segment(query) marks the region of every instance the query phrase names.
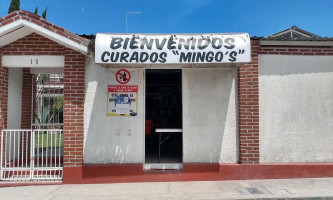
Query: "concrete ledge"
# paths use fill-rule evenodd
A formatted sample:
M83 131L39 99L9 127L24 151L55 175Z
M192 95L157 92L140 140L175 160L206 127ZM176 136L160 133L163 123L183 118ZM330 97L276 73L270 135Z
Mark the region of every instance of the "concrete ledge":
M33 186L50 185L60 185L64 182L60 181L12 181L10 182L0 182L0 188L3 187L11 187L28 186Z
M81 167L64 167L64 175L63 184L79 184L102 183L115 183L138 182L159 182L182 181L207 181L230 180L241 180L264 179L280 179L303 178L333 177L333 163L295 163L293 164L264 164L252 165L230 164L184 164L183 171L175 170L176 171L169 170L166 174L163 170L143 171L143 164L124 164L102 165L85 165Z

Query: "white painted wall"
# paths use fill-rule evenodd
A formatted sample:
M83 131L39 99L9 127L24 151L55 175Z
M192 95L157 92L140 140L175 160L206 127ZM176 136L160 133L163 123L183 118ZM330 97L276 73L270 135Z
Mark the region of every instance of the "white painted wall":
M183 84L183 137L184 143L183 145L184 163L193 163L197 162L212 163L233 163L237 162L237 143L235 95L235 84L236 70L214 69L184 69Z
M144 121L143 74L143 69L139 69L139 81L138 104L138 115L134 117L115 117L107 116L107 84L108 76L107 69L94 63L94 58L86 60L86 96L85 103L84 126L84 163L94 163L98 164L113 163L143 163L144 159Z
M22 68L9 68L8 85L8 108L7 125L7 129L20 129L21 127L21 120L22 98L22 82L23 72ZM6 142L7 144L11 143L10 146L18 145L17 134L14 134L12 139L11 140L8 136ZM7 157L8 159L9 155L9 154L13 155L17 153L14 148L11 148L10 151L6 151Z
M220 162L229 163L233 163L237 162L236 121L235 94L235 81L236 73L235 69L184 69L183 82L184 137L184 162L193 162L216 163ZM85 127L84 136L84 163L100 164L111 163L144 163L144 85L143 68L139 68L138 116L134 117L112 117L106 115L107 109L107 82L108 76L107 69L94 63L94 59L87 59L86 68L86 92L84 122ZM161 69L166 66L160 65Z
M260 116L260 163L314 162L333 162L333 60L333 56L294 56L272 55L259 55L259 94Z
M8 115L7 128L10 129L20 129L21 127L21 119L22 99L22 79L23 73L22 68L9 68L8 92Z

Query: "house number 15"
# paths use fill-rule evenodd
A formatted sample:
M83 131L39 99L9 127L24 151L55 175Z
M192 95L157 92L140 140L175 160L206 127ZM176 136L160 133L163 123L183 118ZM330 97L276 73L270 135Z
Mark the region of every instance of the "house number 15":
M36 64L37 66L38 62L38 59L30 59L31 63L32 64Z

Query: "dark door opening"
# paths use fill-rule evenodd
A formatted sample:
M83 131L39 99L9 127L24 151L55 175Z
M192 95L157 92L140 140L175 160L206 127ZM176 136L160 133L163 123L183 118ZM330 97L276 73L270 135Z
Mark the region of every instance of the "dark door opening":
M182 73L181 69L147 69L145 72L146 77L145 116L145 163L182 163Z

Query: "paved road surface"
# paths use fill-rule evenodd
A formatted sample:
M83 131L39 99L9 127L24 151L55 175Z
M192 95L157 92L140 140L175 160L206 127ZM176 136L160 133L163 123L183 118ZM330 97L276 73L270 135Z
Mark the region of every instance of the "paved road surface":
M82 200L133 199L212 199L305 199L333 199L333 178L313 178L311 179L285 179L263 180L220 181L181 182L166 182L134 183L104 184L82 185L61 185L6 187L0 188L0 200L32 200L36 199L49 200Z

